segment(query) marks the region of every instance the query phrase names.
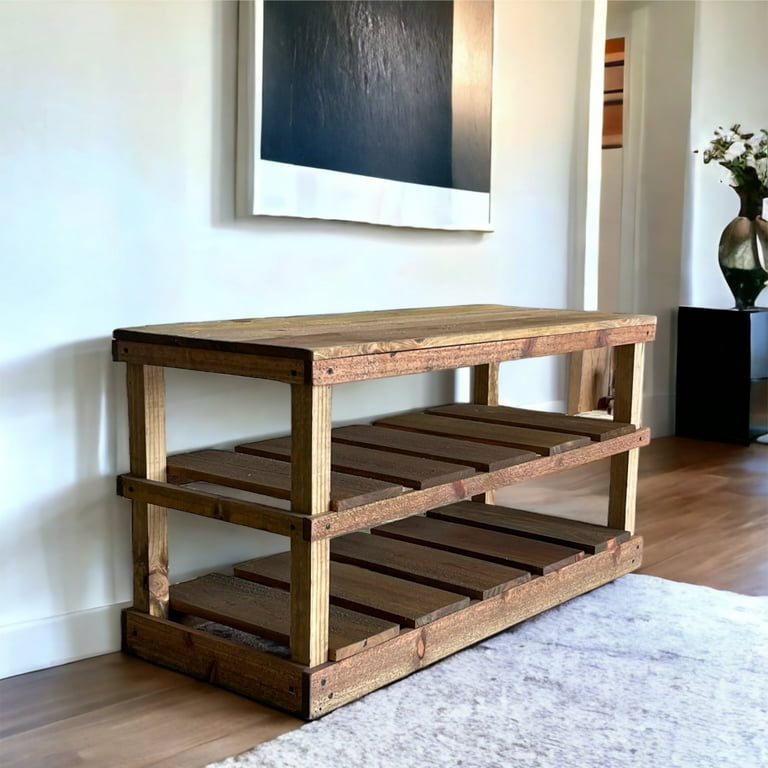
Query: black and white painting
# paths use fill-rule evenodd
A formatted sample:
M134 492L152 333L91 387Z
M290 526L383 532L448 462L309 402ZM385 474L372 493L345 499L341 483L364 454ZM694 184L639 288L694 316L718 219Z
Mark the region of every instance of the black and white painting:
M249 215L295 216L426 228L490 230L491 114L493 11L492 0L256 0L240 4L238 176L240 210Z

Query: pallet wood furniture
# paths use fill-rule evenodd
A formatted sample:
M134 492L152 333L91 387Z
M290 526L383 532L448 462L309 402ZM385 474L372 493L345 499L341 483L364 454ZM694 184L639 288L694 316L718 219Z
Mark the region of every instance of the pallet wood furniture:
M655 317L472 304L435 308L178 324L115 330L113 359L126 363L131 467L118 481L118 493L132 502L134 578L134 603L123 615L123 650L311 720L505 628L639 567L643 543L633 535L638 449L649 442L649 432L640 425L643 350L655 334ZM164 367L264 378L291 385L291 432L287 437L243 443L232 450L205 450L166 456ZM616 394L613 422L525 410L497 404L500 362L613 346ZM289 552L234 565L234 574L211 574L179 584L169 584L166 514L167 507L286 536ZM333 384L463 367L473 369L472 400L333 429L331 414ZM600 527L492 505L494 488L610 457L611 475L606 525Z

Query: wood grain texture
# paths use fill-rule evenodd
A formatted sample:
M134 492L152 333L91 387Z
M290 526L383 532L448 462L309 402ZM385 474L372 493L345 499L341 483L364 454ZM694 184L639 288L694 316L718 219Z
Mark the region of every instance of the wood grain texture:
M425 488L451 482L475 474L472 467L412 456L407 457L403 454L337 443L331 447L331 467L333 471L366 477L417 489ZM234 450L248 454L286 461L291 459L291 437L285 437L237 445Z
M171 586L171 606L174 611L191 614L285 644L289 642L290 613L289 593L221 574L212 574ZM367 646L390 639L398 634L400 628L393 623L356 613L342 608L331 607L329 624L328 657L335 660L349 656Z
M301 690L304 667L275 655L176 622L155 618L129 609L123 614L125 652L214 684L259 700L271 700L276 706L295 712L301 708Z
M375 425L390 428L403 429L431 434L453 436L485 443L504 445L524 450L529 450L541 455L553 455L589 444L589 439L578 435L516 427L420 413L409 413L376 420Z
M332 431L332 441L380 449L404 454L408 456L422 457L471 466L478 470L488 472L519 464L537 457L533 452L503 446L479 443L471 441L365 425L352 425L337 428Z
M569 355L567 409L567 414L574 414L596 410L601 397L609 395L612 368L611 353L611 348L604 347L574 352Z
M504 406L489 406L473 404L452 404L430 408L427 412L431 414L519 427L528 427L540 430L574 434L588 437L594 441L601 441L634 432L636 427L632 424L603 419L576 416Z
M307 541L296 536L291 539L291 571L292 587L290 593L290 645L293 660L310 667L323 663L329 658L336 658L337 651L333 649L330 635L332 631L329 598L330 563L329 540Z
M119 341L133 341L182 347L286 356L287 351L304 352L304 359L325 359L446 346L563 335L591 331L609 331L613 329L639 329L637 341L646 341L646 330L655 328L656 318L643 315L623 315L595 312L507 307L496 305L469 305L356 313L267 318L158 325L114 330L114 338Z
M613 550L597 554L544 576L539 577L487 600L474 602L464 611L444 617L424 627L403 632L399 637L377 648L373 648L321 671L309 673L310 718L321 716L369 692L429 665L459 650L638 568L642 558L642 538L635 537Z
M469 604L469 598L446 590L425 585L341 562L332 562L330 566L330 603L361 613L374 616L409 627L421 626L442 616L465 607ZM285 553L252 560L236 565L234 569L235 576L284 590L290 589L291 579L290 555Z
M497 406L499 399L499 377L500 367L498 362L473 366L471 380L472 390L470 399L472 403L485 406ZM474 501L490 504L494 503L494 490L488 490L474 497Z
M340 563L348 563L464 595L474 599L486 599L527 581L531 578L531 574L527 571L404 541L362 533L353 533L331 541L331 559Z
M375 528L372 533L461 554L474 556L494 562L512 566L539 575L548 573L583 559L585 554L583 550L549 543L519 536L439 520L416 516Z
M160 367L137 365L128 365L126 369L129 433L129 450L131 473L154 480L164 480L166 468L165 397L164 369ZM166 617L168 610L168 550L166 509L155 504L134 500L132 508L133 594L134 608L159 617Z
M135 364L170 367L181 369L267 379L288 383L304 382L309 370L304 360L277 356L250 354L243 352L225 352L206 349L169 347L165 345L130 341L115 342L113 344L113 357L115 361Z
M628 435L598 443L589 441L585 447L551 456L545 456L514 466L488 473L479 473L466 479L447 485L407 493L395 498L385 499L342 512L330 512L324 515L306 517L304 536L311 539L334 537L404 517L463 500L490 489L501 489L516 483L575 468L585 464L609 457L618 453L648 445L650 441L649 429L641 429Z
M113 653L0 680L0 699L5 704L0 729L0 753L7 768L43 766L53 753L83 768L113 768L115 753L120 755L120 768L146 768L150 765L195 768L240 753L291 728L299 727L303 721L240 696L125 654ZM768 493L768 445L739 446L677 437L661 437L640 452L637 528L645 541L641 573L753 595L768 595L768 559L765 551L768 523L764 510ZM596 500L607 504L609 461L600 461L503 490L512 504L531 503L549 515L568 510L586 520L594 519ZM438 622L429 625L423 657L393 654L391 662L404 675L433 661L438 650L432 640L440 638ZM320 684L319 671L309 676L315 689L335 687L333 701L364 691L365 680L351 683L352 673ZM184 662L196 666L199 680L218 668L220 685L227 683L212 657L203 658L198 645ZM358 657L361 665L383 678L385 662L372 655ZM234 665L233 684L248 680L248 670L239 662ZM168 641L160 634L141 646L161 649ZM408 642L413 649L422 633L417 629ZM177 644L170 655L173 661L184 644ZM445 628L446 643L454 630ZM567 569L551 575L561 577Z
M463 502L428 511L427 516L436 519L535 538L553 543L576 548L591 554L609 549L630 538L629 532L502 506L481 504L472 502Z
M209 482L284 499L290 498L293 468L288 462L220 450L206 450L185 454L179 454L168 458L168 480L179 483L198 481ZM377 500L393 497L402 494L402 486L387 482L339 473L331 473L331 509L341 511ZM292 502L292 511L305 514L306 506Z
M619 421L629 422L638 425L642 423L643 376L645 344L635 344L617 347L614 351L614 377L615 385L614 418ZM635 526L639 452L634 450L612 457L608 518L608 526L634 532Z
M159 768L196 768L247 750L257 743L274 738L297 726L302 721L239 695L122 653L117 652L0 681L0 700L14 704L3 707L3 721L16 731L0 739L3 768ZM200 679L205 680L205 668L198 670ZM248 673L248 667L240 667L239 674ZM16 713L23 713L23 720L16 721ZM165 640L161 634L155 641Z
M230 523L264 530L281 535L290 536L303 527L304 516L261 503L235 499L217 492L147 480L130 475L118 476L118 494L128 499L146 502L153 501L167 508L174 509Z
M574 351L632 343L638 340L651 341L655 334L655 325L640 327L621 327L549 336L533 336L528 338L466 344L454 346L439 346L395 352L374 352L353 356L317 360L307 364L305 379L317 385L326 385L479 365L536 357L558 355Z
M489 406L493 406L498 405L499 391L499 362L494 362L473 366L471 382L472 387L471 402Z

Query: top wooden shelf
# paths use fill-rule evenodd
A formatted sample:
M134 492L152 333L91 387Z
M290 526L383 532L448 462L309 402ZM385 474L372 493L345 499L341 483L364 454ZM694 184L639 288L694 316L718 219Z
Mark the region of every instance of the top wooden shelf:
M427 308L168 324L118 329L114 332L113 359L124 362L175 367L322 385L569 352L590 348L652 341L657 320L653 316L485 305L464 305Z

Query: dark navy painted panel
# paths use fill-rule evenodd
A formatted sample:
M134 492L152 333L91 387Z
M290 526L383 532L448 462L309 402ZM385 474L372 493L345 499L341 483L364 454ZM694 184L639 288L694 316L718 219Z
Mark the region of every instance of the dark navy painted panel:
M451 79L453 24L453 2L440 0L369 1L265 0L261 159L440 187L452 187L452 138Z

